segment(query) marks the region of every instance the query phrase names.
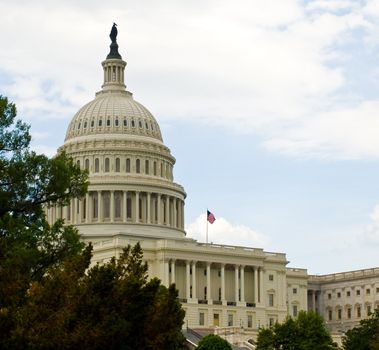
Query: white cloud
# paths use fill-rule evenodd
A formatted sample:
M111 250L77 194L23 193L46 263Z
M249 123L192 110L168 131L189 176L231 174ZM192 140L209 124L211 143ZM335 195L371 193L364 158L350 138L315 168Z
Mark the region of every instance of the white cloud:
M236 245L260 248L266 246L269 240L266 236L246 226L238 224L233 224L219 216L213 224L208 224L208 243L212 242L215 244ZM206 215L202 214L193 222L186 226L187 237L196 239L201 242L206 242Z
M363 96L358 96L360 102L348 108L340 103L349 98L340 91L350 80L344 64L354 52L347 53L339 48L351 40L356 29L365 28L368 39L379 27L372 18L376 16L379 1L368 1L366 5L352 1L316 1L304 3L294 0L241 1L238 6L227 1L206 1L185 3L166 0L158 3L147 1L136 5L130 1L116 1L106 10L100 2L53 1L39 4L22 1L5 2L0 0L3 12L8 14L0 24L0 37L3 47L12 48L4 51L0 58L0 67L11 79L0 85L0 90L17 103L21 117L45 119L71 118L78 108L93 97L94 90L98 90L102 82L102 70L99 63L107 54L109 42L108 34L112 21L118 22L120 51L128 63L126 75L127 84L146 104L161 121L183 119L217 124L243 132L258 133L264 141L264 146L273 151L293 156L348 158L379 157L379 148L372 132L378 125L373 111L379 101L369 101Z

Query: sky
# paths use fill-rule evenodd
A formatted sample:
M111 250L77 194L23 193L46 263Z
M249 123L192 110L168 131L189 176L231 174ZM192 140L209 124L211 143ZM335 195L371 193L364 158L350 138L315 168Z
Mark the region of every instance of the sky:
M209 239L212 243L258 247L269 252L286 252L290 267L306 268L311 275L379 267L379 0L321 0L307 1L285 0L202 0L182 1L166 0L116 1L0 0L0 93L17 104L18 116L30 124L34 150L52 156L64 141L65 131L71 119L80 107L94 98L102 83L102 63L109 51L109 33L113 22L117 22L119 51L127 62L126 83L134 98L148 108L159 122L165 143L177 160L174 171L175 181L183 185L187 193L185 213L187 236L205 242L206 208L214 213L216 220L209 228Z

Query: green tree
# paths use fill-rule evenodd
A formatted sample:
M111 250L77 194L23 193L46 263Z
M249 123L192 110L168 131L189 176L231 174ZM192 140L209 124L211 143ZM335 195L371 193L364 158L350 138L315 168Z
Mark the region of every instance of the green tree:
M344 336L342 340L343 349L348 350L379 350L379 310L375 310L375 312L371 314L369 318L360 321L359 326L347 331Z
M198 345L197 350L232 350L232 348L230 344L225 340L219 336L217 335L210 334L201 339L201 340Z
M326 350L335 348L330 335L324 325L322 317L316 313L311 311L309 312L301 311L296 318L289 317L281 324L277 323L270 329L261 329L258 334L257 345L257 350L271 350L275 349L290 350Z
M127 246L118 260L114 259L103 265L97 265L87 270L91 256L91 247L87 247L82 254L66 260L63 266L54 268L38 282L33 283L27 303L18 315L19 319L18 327L12 335L11 342L13 348L53 349L57 348L70 349L155 349L170 350L179 349L183 342L181 327L183 323L184 313L176 299L177 291L173 285L168 289L160 285L160 281L156 279L147 280L147 265L142 262L142 250L139 244L133 247Z
M14 104L8 102L7 98L0 96L0 331L0 348L4 346L9 338L9 334L15 326L19 309L25 304L31 284L35 281L39 281L51 267L58 266L67 258L78 254L83 248L76 230L71 227L64 227L61 220L50 226L46 221L44 213L44 206L55 204L65 205L71 198L84 196L87 189L87 174L83 172L63 153L51 159L30 150L30 144L31 138L28 125L16 119L16 108Z

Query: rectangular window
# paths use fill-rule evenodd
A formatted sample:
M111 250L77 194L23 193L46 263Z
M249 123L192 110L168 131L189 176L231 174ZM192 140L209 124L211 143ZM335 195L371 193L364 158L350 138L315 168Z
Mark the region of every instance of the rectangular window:
M233 326L233 314L228 314L228 325L229 327Z
M379 293L379 287L376 287L376 293Z
M297 317L298 311L297 305L293 305L292 308L292 313L294 317Z
M213 325L215 326L219 326L219 315L218 313L214 313L213 318Z
M361 308L359 305L357 308L357 317L360 318L361 318Z
M268 300L269 298L268 303L271 308L272 307L274 306L274 294L270 293L269 295L268 293Z
M328 293L328 299L330 300L332 296L331 297L331 293Z
M351 308L348 308L347 311L347 318L350 319L351 319Z
M248 315L247 318L247 326L248 328L252 328L252 315Z
M350 297L351 294L350 291L346 291L348 292L346 293L347 297Z
M293 294L297 294L297 288L293 288Z
M332 310L328 310L328 320L331 321L332 319Z
M269 281L273 281L274 280L274 276L271 274L269 274Z
M358 290L360 289L356 290L356 295L359 296L360 296L360 290Z
M275 323L275 319L273 318L269 318L269 326L272 327L273 327Z
M370 295L371 291L370 289L366 289L366 295Z
M199 314L199 325L204 326L204 314L205 313L201 312Z
M341 298L341 293L339 291L337 294L337 298Z
M337 314L338 320L341 320L342 316L342 310L340 309L338 309Z
M371 305L367 305L367 316L371 315Z

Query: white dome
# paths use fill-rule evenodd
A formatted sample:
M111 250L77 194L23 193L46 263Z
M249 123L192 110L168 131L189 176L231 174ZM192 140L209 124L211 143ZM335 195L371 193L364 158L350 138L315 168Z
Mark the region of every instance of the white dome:
M138 135L153 138L162 141L162 137L158 123L149 111L142 105L133 99L132 94L126 91L100 91L94 100L83 106L76 114L73 118L67 130L65 141L75 137L90 135L109 134L124 134Z

